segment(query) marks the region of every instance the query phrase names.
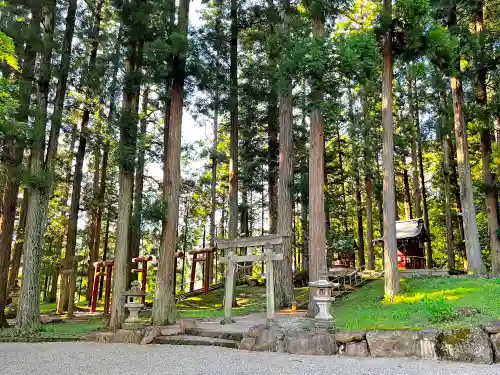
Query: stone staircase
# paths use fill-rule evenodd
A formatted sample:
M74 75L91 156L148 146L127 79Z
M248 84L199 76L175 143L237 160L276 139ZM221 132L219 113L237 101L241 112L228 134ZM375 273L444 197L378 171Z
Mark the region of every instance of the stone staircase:
M161 332L161 335L155 337L151 343L152 344L184 345L209 346L214 346L237 349L239 342L244 338L244 333L237 331L229 331L223 327L217 330L200 328L196 327L197 328L186 328L183 333L182 330L168 334L168 332Z

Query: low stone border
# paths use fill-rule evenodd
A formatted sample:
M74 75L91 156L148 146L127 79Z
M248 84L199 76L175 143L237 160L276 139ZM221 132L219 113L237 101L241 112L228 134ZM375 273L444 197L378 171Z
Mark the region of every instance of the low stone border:
M187 330L196 328L196 321L193 319L182 319L179 324L171 326L148 326L143 329L131 330L122 329L115 331L97 331L89 333L81 338L82 341L86 341L102 343L128 343L144 345L150 344L159 336L175 336L184 334Z
M329 332L325 329L315 328L298 328L286 329L276 324L272 325L259 325L251 328L247 336L241 340L239 348L254 351L270 351L294 354L309 355L343 355L351 357L390 357L395 358L408 357L432 360L446 360L490 364L494 362L500 362L500 321L490 323L481 328L459 329L446 331L436 330L424 330L420 331L402 330L358 332Z

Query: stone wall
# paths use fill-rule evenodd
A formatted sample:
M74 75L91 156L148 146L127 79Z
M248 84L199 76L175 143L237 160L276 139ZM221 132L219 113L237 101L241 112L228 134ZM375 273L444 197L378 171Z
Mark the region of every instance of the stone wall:
M419 331L403 330L359 332L331 332L326 329L312 327L310 328L284 327L277 324L256 326L251 329L248 334L240 343L240 349L256 351L269 351L307 355L342 355L352 357L386 357L399 358L404 357L419 358L429 360L446 360L490 364L494 362L500 362L500 321L487 324L483 327L458 329L446 331L438 330L423 330Z

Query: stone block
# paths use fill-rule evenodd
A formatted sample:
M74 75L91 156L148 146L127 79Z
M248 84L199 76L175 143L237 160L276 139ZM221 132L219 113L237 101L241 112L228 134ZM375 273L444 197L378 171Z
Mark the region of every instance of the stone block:
M359 358L364 357L368 357L370 354L368 347L367 340L362 340L364 341L355 341L347 342L344 347L344 354L349 357L355 357Z
M489 336L486 332L479 328L472 329L466 328L442 332L438 334L436 344L436 350L439 358L445 360L492 364L493 360L493 351Z
M484 328L487 333L492 334L496 334L500 333L500 321L493 321L484 325Z
M464 307L466 308L461 308L457 310L459 314L468 317L473 316L478 314L480 311L479 309L471 307Z
M174 326L169 326L161 327L160 334L162 336L171 336L178 335L182 333L181 327L178 325L172 325Z
M145 332L144 336L139 344L144 345L151 344L156 337L160 335L161 329L161 327L155 326L150 326L145 329Z
M108 343L113 342L114 334L114 332L98 332L96 336L96 341L100 343Z
M248 332L247 337L258 338L262 332L264 330L268 328L268 325L264 324L260 324L250 328Z
M262 330L253 348L254 351L276 351L276 343L283 340L284 336L283 331L279 327L275 326L271 326Z
M291 354L310 355L333 355L337 353L339 348L337 343L333 334L325 332L295 331L287 333L283 341L287 352Z
M116 343L125 343L140 344L145 334L145 330L127 330L121 329L117 331L116 331L113 338L113 342Z
M91 332L87 334L86 334L80 338L80 340L90 342L97 342L98 340L98 333L100 332Z
M436 350L436 343L439 332L438 330L434 330L428 329L430 330L423 330L420 332L421 336L420 349L420 357L424 359L433 360L437 360L438 358Z
M394 331L376 331L368 332L366 336L371 355L377 357L392 357L396 358L401 357L418 357L420 354L420 334L417 332L406 330L398 330Z
M500 363L500 333L497 333L490 336L491 343L494 351L494 359L496 363Z
M243 338L238 345L239 350L240 349L247 350L252 350L256 342L256 338L250 337L245 337L247 338Z
M339 342L344 344L350 342L357 341L361 341L365 340L366 336L366 332L362 331L347 331L345 332L337 332L335 335L335 340Z
M195 319L181 319L180 324L180 329L182 333L185 333L186 329L193 329L197 327L197 324Z

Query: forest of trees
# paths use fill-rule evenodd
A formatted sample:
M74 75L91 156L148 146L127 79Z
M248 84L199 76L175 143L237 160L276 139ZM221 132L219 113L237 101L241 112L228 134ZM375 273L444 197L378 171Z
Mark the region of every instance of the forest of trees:
M426 245L427 265L465 270L475 275L500 274L500 245L497 174L500 161L500 2L496 0L230 0L10 0L0 4L0 328L8 325L4 312L11 289L19 278L21 287L15 330L24 335L40 328L40 301L59 302L61 310L78 296L89 299L95 261L114 258L113 295L119 295L130 286L131 257L153 253L158 261L153 294L153 324L169 324L176 320L175 287L185 290L188 261L181 259L175 275L174 252L215 245L216 239L279 233L285 235L284 260L277 264L276 304L283 307L293 302L292 272L308 271L310 279L316 279L321 269L335 259L356 258L358 267L373 270L385 264L386 294L391 300L399 290L395 221L421 217L433 241ZM118 328L124 318L123 298L113 298L109 327ZM60 276L72 271L75 279ZM383 236L383 247L374 241Z

